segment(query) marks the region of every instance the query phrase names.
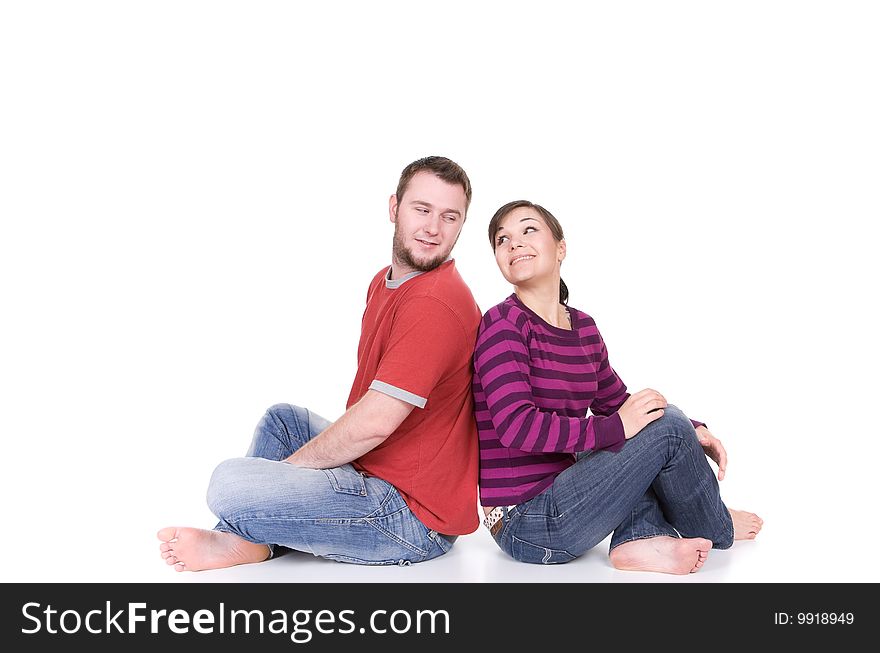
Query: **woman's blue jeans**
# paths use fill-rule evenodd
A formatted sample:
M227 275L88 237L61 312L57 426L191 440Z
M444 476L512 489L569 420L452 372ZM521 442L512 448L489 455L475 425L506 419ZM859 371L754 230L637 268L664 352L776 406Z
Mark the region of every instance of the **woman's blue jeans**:
M559 475L551 486L532 499L505 512L502 528L494 536L501 549L518 561L543 564L565 563L585 553L613 532L610 549L633 540L662 536L710 539L716 549L730 548L734 537L732 519L720 496L718 484L690 421L677 407L669 405L661 418L647 425L618 452L602 451L581 453L577 462Z
M247 457L225 460L214 470L207 494L208 505L219 520L215 530L233 533L250 542L269 545L274 554L276 545L343 562L373 565L407 564L428 560L446 553L457 538L440 534L424 526L410 510L396 489L383 479L363 475L350 464L323 470L299 468L282 461L332 423L302 407L280 404L270 408L257 426Z

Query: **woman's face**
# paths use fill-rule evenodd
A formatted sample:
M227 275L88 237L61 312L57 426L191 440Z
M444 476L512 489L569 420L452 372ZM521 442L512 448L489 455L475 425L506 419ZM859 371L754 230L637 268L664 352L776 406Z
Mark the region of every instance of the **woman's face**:
M507 281L515 286L528 285L532 286L542 283L558 283L559 266L565 255L565 241L557 241L539 213L529 207L519 207L510 212L503 218L495 235L494 242L496 261L502 274Z

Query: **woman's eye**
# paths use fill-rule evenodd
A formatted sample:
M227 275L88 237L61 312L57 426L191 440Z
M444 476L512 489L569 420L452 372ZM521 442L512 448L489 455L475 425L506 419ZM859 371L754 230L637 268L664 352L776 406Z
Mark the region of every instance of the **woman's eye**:
M525 234L528 233L531 231L536 231L538 230L534 227L530 226L523 230L524 235Z
M507 237L505 236L502 236L498 237L496 242L496 246L503 244L503 243Z

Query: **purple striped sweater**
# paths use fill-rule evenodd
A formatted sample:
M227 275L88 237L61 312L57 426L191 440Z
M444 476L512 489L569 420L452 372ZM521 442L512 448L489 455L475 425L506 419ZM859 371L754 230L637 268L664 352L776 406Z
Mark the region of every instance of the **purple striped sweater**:
M610 365L605 345L593 319L589 315L569 307L572 330L554 327L541 318L513 295L489 310L481 321L474 356L473 387L476 419L479 432L481 505L488 506L519 504L537 495L552 484L556 476L575 462L575 453L593 449L621 450L625 441L623 425L617 411L629 396L626 386Z

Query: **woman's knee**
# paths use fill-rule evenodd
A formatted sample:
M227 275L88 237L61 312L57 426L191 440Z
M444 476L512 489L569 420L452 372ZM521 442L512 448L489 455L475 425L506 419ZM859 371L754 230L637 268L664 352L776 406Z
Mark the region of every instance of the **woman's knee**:
M688 435L694 433L694 428L692 422L677 406L669 404L664 410L663 416L648 425L660 427L661 431L679 436Z
M646 425L637 435L635 439L643 446L653 443L662 443L677 448L680 443L691 438L696 443L696 438L693 425L680 409L673 405L668 405L664 410L663 416Z

